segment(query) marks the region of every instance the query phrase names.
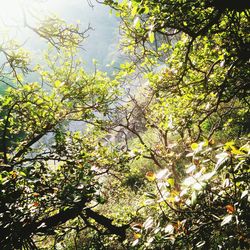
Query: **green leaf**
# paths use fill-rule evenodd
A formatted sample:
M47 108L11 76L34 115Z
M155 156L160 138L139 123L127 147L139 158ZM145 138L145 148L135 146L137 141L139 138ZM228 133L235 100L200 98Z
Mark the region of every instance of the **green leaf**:
M25 177L26 175L27 174L21 171L19 173L20 175Z
M194 205L196 203L197 199L197 193L198 192L194 191L191 196L191 205Z
M148 193L145 193L146 197L153 199L154 199L158 197L154 194L150 192L146 192Z
M101 196L97 196L97 198L96 199L99 204L103 204L107 201L106 200L105 198Z
M138 9L137 5L135 5L132 10L131 13L132 17L134 17L137 13L137 9Z
M244 145L238 150L243 151L247 153L250 153L250 145L246 144Z
M152 32L151 30L148 34L150 43L154 43L155 38L153 30Z

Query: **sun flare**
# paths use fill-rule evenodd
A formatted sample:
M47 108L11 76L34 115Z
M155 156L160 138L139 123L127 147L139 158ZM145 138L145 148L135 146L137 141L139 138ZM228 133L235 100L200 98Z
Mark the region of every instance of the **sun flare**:
M31 8L34 5L35 1L29 0L0 0L0 26L3 27L7 27L5 28L16 26L21 26L23 25L24 17L24 11Z

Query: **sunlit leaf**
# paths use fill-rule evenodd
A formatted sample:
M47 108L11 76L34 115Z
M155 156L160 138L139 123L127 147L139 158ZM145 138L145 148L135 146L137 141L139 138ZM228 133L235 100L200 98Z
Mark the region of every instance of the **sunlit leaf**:
M188 174L192 172L196 169L196 165L191 165L186 171L187 175Z
M172 224L168 224L165 228L164 230L166 234L173 234L174 232L174 226Z
M239 150L245 152L249 154L250 152L250 145L248 144L243 145L242 148L241 146Z
M133 230L137 231L138 232L142 229L143 225L140 223L136 223L131 226Z
M162 170L156 174L156 178L159 180L160 180L168 176L170 173L168 169L164 169Z
M148 218L147 219L143 224L143 226L146 230L154 226L153 225L154 222L152 217L150 217Z
M234 144L235 146L235 142L234 141L230 141L230 142L225 143L224 149L226 150L233 147Z
M57 80L54 82L54 86L57 88L61 85L61 81Z
M152 32L151 30L148 34L150 43L154 43L155 38L153 30Z
M194 205L196 203L197 197L197 193L198 192L194 191L191 196L191 205Z
M168 178L167 181L169 183L170 187L173 187L175 183L175 182L174 178Z
M142 236L142 235L138 233L134 233L134 238L137 239L141 238Z
M221 221L221 226L223 226L227 224L232 220L233 216L233 215L230 214L230 215L225 216L222 222Z
M202 190L205 185L206 184L198 182L196 183L192 186L193 189L198 190Z
M246 191L243 191L241 195L241 199L242 199L246 196L248 195L248 190L244 190Z
M25 177L26 175L27 174L22 171L19 172L20 175Z
M229 154L226 152L222 152L224 153L219 153L221 154L216 155L216 158L218 158L218 160L215 166L215 169L216 171L219 170L224 166L225 166L229 159Z
M137 239L133 241L132 246L134 246L138 245L139 241L139 239ZM134 237L135 237L135 236L134 235Z
M137 29L140 28L140 21L139 17L136 17L134 20L133 26Z
M151 199L148 199L144 201L144 205L147 206L152 205L156 203L155 201Z
M190 186L194 184L195 182L196 184L196 179L192 177L187 177L185 180L184 178L183 185L188 186Z
M240 155L246 154L245 153L233 146L232 147L231 153L233 154Z
M201 241L197 243L196 246L198 248L199 248L205 245L206 243L206 241Z
M216 171L212 171L212 172L207 173L203 175L202 175L200 179L203 181L206 181L212 178L216 173Z
M192 143L191 145L191 149L194 151L198 149L199 145L198 143Z
M134 5L131 12L131 16L134 17L136 15L138 7L136 6L138 5Z
M194 153L192 152L190 153L189 153L185 156L188 157L193 157L194 155Z
M170 193L166 191L161 191L161 195L159 200L157 200L157 202L161 202L167 199L170 195Z

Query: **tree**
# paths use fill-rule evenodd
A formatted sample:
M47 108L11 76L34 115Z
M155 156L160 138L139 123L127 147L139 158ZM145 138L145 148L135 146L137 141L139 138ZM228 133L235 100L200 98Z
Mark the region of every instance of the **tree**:
M249 226L246 222L246 194L249 187L244 176L248 175L246 167L249 157L249 151L244 152L234 145L244 145L244 137L249 133L249 42L247 32L249 14L249 5L241 2L236 6L233 2L209 1L123 1L103 1L114 9L121 19L122 49L130 60L121 67L128 82L134 82L136 76L146 79L144 86L140 91L139 95L133 94L128 106L124 108L124 117L120 116L116 125L127 129L127 137L132 133L137 143L133 150L135 143L127 142L127 148L143 158L150 160L153 169L146 174L147 179L155 182L155 191L145 195L152 199L145 204L152 204L151 216L143 223L138 223L134 228L136 233L134 247L141 249L165 248L170 249L190 247L195 248L215 248L219 246L225 249L233 247L248 248L249 240L247 232ZM219 203L226 206L229 214L224 219L222 211L214 211L218 201L212 200L208 201L206 197L211 190L215 191L216 200L221 193L228 192ZM224 144L221 163L225 160L225 167L216 172L219 163L215 166L214 154L218 154L214 142ZM196 181L192 185L200 187L199 192L187 190L183 188L190 173ZM245 213L236 223L243 234L242 238L235 232L230 231L230 227L236 222L230 220L240 216ZM186 174L186 166L191 163L185 155L191 155L190 148L194 151L191 168L198 169L195 176L192 169ZM157 167L163 169L159 176L167 176L165 180L157 181ZM209 159L205 159L207 152L202 153L203 145L208 145ZM216 212L217 221L206 221L205 217L210 218ZM235 240L225 243L230 237L234 234ZM149 214L149 209L146 205L144 216ZM188 201L181 196L185 190ZM197 196L197 201L192 205L189 200L196 200ZM227 187L223 186L225 182L231 183ZM233 185L235 189L233 196L231 194ZM210 179L214 174L215 182ZM210 182L211 188L205 189ZM220 239L218 231L222 234ZM139 122L138 117L144 122ZM242 160L239 165L238 159Z
M248 220L249 212L249 206L248 195L249 185L247 180L249 177L249 144L243 145L240 149L236 149L234 142L229 142L222 146L217 146L209 144L205 142L192 145L193 151L186 156L191 159L185 168L186 176L181 183L178 190L174 187L173 179L169 178L172 174L165 169L155 174L151 172L146 175L147 179L154 184L155 188L152 191L145 194L145 200L147 215L147 219L138 227L135 223L134 230L138 235L132 244L137 249L153 249L157 248L162 249L184 249L188 248L193 249L216 249L219 247L223 249L235 248L236 249L249 249L249 224Z
M5 87L0 98L1 115L0 126L0 157L0 244L3 249L13 249L18 248L35 249L40 247L39 242L44 237L54 238L54 245L72 235L78 237L84 230L83 249L125 248L130 249L159 249L212 248L249 248L249 203L248 199L249 131L249 54L247 34L249 14L248 4L236 5L230 1L160 1L116 1L108 0L103 2L112 7L121 18L121 46L128 60L111 76L97 70L91 74L86 74L77 53L87 33L81 32L79 26L70 25L55 17L50 17L36 27L30 25L24 15L24 24L48 42L49 47L42 64L31 69L28 53L15 42L0 48L5 60L1 68L1 78ZM27 83L27 75L32 72L38 81ZM77 128L71 129L76 122ZM139 87L138 81L144 83Z
M111 79L104 73L97 71L92 74L86 74L83 69L81 60L77 58L77 52L85 33L80 32L78 26L69 25L55 17L46 19L39 28L31 28L52 45L45 56L46 65L36 65L34 69L30 68L28 55L17 43L11 42L12 46L2 47L1 52L6 58L1 71L2 79L9 78L8 82L4 80L2 82L10 87L1 95L0 102L1 111L0 134L1 138L0 197L0 241L1 249L36 249L36 236L59 234L61 224L79 218L75 225L69 226L71 230L79 231L85 228L93 228L105 234L115 234L123 239L127 225L117 226L112 223L112 219L105 217L92 209L102 202L100 191L101 184L100 179L112 172L118 171L122 166L126 165L127 156L115 149L111 144L104 141L106 134L100 128L101 116L107 114L116 101L119 91L119 86L117 81ZM85 128L81 131L70 131L67 123L77 121L80 126ZM37 82L26 82L26 75L31 71L36 73Z
M136 97L132 97L130 107L124 111L125 120L121 125L137 136L145 152L144 156L153 160L155 164L162 168L167 165L172 164L171 153L176 153L172 158L179 154L177 152L188 150L191 143L204 139L210 140L217 137L238 137L249 132L249 92L248 41L246 37L247 21L249 14L247 3L234 8L229 2L227 6L223 6L214 1L156 1L103 1L116 10L122 21L121 26L122 40L120 45L131 61L121 66L125 76L131 75L132 83L136 74L141 76L149 82L141 91L140 100ZM145 141L141 135L141 128L137 129L133 124L132 119L138 119L138 110L146 128L152 128L154 134L158 135L160 139L152 144ZM173 141L178 142L178 146L174 150ZM182 158L180 154L177 158Z

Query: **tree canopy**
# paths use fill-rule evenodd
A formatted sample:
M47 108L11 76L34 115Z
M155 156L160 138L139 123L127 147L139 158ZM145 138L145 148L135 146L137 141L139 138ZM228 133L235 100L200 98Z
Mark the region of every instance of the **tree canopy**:
M176 1L126 0L120 1L106 0L101 3L110 6L120 19L120 44L124 60L118 69L114 68L112 74L99 71L97 65L94 72L87 73L79 53L88 31L81 31L80 26L69 24L56 17L48 17L35 27L25 21L25 25L49 44L42 63L34 65L30 60L29 54L15 41L9 41L0 47L2 57L0 99L0 249L249 249L249 156L250 152L249 137L249 4L245 2L206 0L200 1L192 0ZM35 74L35 81L28 81L30 74Z

